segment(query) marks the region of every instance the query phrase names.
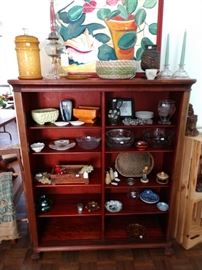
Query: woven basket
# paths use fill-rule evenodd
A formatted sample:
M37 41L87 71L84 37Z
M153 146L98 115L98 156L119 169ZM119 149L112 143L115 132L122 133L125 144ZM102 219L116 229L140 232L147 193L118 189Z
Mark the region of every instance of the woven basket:
M99 77L105 79L129 79L135 77L136 71L137 69L135 60L111 60L109 61L97 61L96 64L96 72Z
M148 174L152 171L154 164L154 160L152 155L148 152L141 153L139 152L125 152L123 153L119 153L115 161L115 167L116 169L122 176L127 177L141 177L143 173L143 171L146 165L148 167L148 171L147 174Z

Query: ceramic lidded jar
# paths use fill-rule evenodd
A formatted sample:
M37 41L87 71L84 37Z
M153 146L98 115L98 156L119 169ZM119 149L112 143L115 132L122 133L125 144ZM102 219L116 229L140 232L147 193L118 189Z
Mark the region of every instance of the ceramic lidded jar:
M42 77L41 72L41 68L39 50L39 42L37 38L33 36L25 35L19 35L21 36L16 36L15 41L16 46L16 50L18 65L19 75L19 79L41 79Z
M160 54L157 48L157 45L146 45L145 48L144 52L142 53L141 62L141 66L142 70L151 69L155 69L159 70L160 66Z

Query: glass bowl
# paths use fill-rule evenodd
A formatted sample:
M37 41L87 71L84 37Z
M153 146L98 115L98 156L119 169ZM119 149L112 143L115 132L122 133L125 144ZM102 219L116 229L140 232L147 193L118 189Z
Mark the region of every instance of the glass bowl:
M98 147L100 143L101 139L100 137L96 136L82 136L84 137L80 137L76 138L76 141L79 147L83 149L88 150L94 149Z
M134 142L134 135L132 131L128 129L112 129L106 132L106 137L107 145L110 147L120 148L123 147L123 148L132 146Z

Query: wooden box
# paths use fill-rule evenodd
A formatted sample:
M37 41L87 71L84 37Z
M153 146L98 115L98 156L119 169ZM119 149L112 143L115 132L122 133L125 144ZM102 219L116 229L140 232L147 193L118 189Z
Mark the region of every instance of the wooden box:
M80 171L84 165L56 165L55 169L62 169L60 170L64 173L60 174L51 174L51 180L53 180L53 183L56 184L88 184L89 182L89 176L88 178L84 178L84 175L80 173Z

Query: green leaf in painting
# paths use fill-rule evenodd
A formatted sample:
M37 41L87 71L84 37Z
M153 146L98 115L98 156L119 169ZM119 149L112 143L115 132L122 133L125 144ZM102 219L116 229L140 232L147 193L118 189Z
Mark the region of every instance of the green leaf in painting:
M110 19L120 14L120 11L118 10L116 10L112 12L110 17L108 18Z
M101 60L105 61L112 60L116 60L117 58L115 52L115 50L111 47L106 44L101 45L98 49L98 59Z
M145 50L141 47L137 49L139 50L136 51L136 57L135 57L137 61L140 61L142 56L142 54L144 51Z
M123 34L121 38L119 39L118 44L119 48L124 49L122 50L126 50L134 47L136 42L137 38L136 32L128 32L124 34Z
M98 9L97 16L100 20L104 20L110 17L111 17L111 13L112 13L110 9L107 8L103 8L99 10Z
M58 18L65 23L68 24L70 21L68 17L67 12L59 12L58 14Z
M151 9L155 7L157 3L157 0L145 0L144 4L143 5L144 8L148 8L149 9L150 8Z
M138 0L125 0L125 3L126 9L128 13L128 14L132 14L136 9L138 4Z
M56 14L56 18L63 21L63 22L67 24L72 23L76 23L81 24L85 21L86 15L84 13L79 17L78 18L78 19L74 21L70 21L68 15L67 17L67 12L59 12Z
M147 15L145 10L143 9L139 9L136 14L135 17L135 21L138 26L139 26L143 23L145 22L146 16Z
M149 25L149 32L154 35L157 35L157 26L158 28L157 23L153 23Z
M118 5L117 8L120 12L120 14L119 14L123 19L127 20L128 18L128 13L126 9L123 5Z
M92 33L93 35L93 31L100 29L104 29L105 28L104 25L97 23L89 23L91 24L87 24L86 27L91 35Z
M110 41L111 38L107 35L103 33L97 33L99 34L95 34L94 37L95 39L104 44L105 44Z
M82 15L83 13L82 11L83 7L78 5L73 6L71 9L68 10L67 15L70 21L75 21L79 19Z
M65 42L66 40L78 37L79 35L83 33L86 28L87 27L83 25L79 25L77 24L72 23L67 26L69 27L66 27L62 26L60 30L60 34L62 37Z
M145 37L143 38L142 38L141 42L141 46L143 50L146 48L146 45L153 45L153 43L149 38Z

